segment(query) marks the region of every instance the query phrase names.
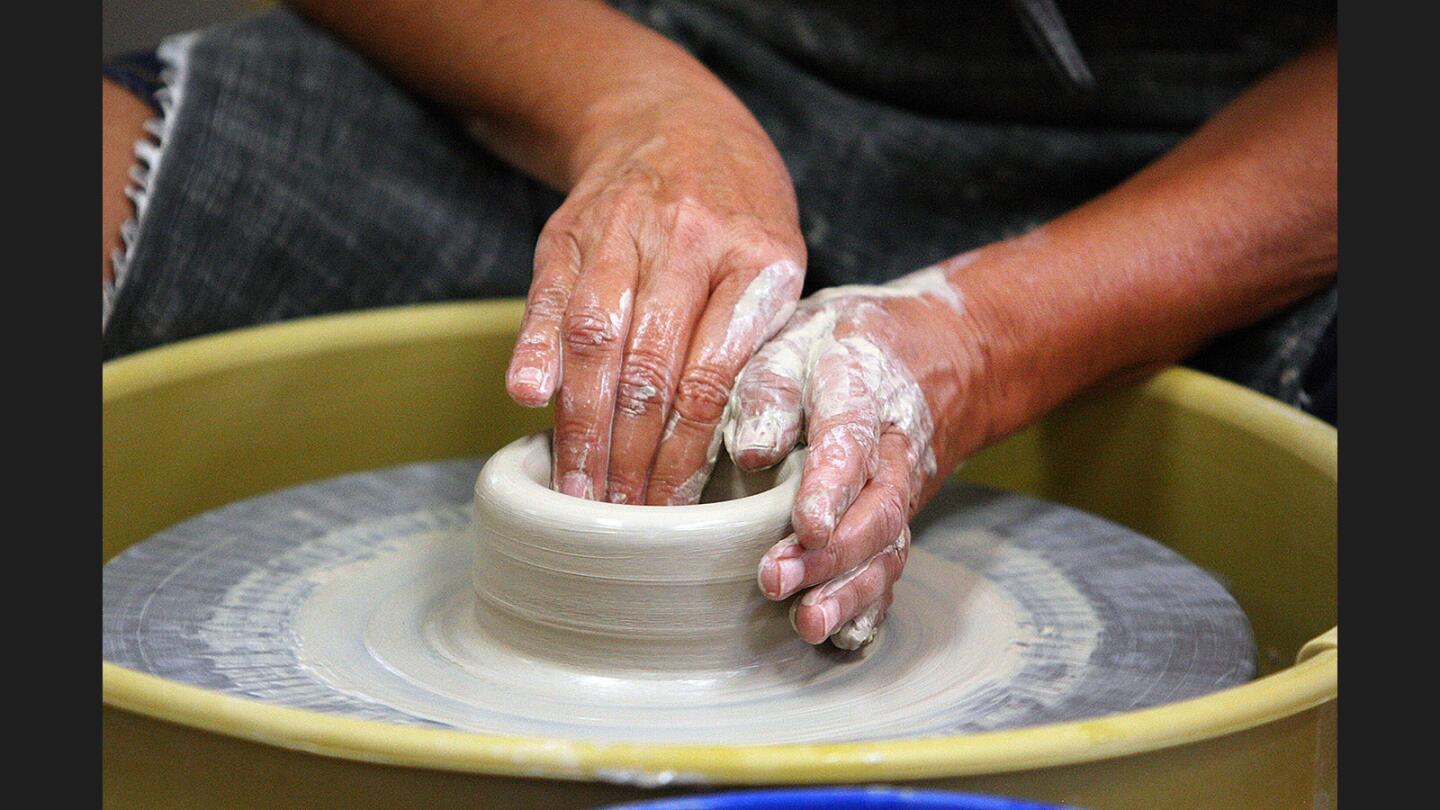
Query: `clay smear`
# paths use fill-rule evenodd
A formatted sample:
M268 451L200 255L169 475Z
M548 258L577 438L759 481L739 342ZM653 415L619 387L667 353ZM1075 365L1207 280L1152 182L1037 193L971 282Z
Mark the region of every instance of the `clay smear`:
M735 305L726 333L720 345L702 347L701 355L712 359L713 367L734 367L744 362L763 344L777 333L793 315L804 278L804 270L793 261L783 260L767 266L747 286ZM669 505L684 505L697 503L715 465L729 411L729 406L716 424L702 465L693 471L668 499ZM672 412L663 435L666 440L673 435L679 415Z

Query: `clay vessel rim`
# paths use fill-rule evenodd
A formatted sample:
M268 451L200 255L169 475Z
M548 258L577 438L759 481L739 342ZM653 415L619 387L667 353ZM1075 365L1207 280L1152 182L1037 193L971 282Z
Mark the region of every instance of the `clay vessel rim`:
M800 474L806 453L803 447L796 449L774 468L774 482L768 489L743 497L705 503L672 506L624 504L587 500L557 492L527 472L526 466L543 462L541 469L549 469L550 433L544 432L530 435L506 445L492 455L475 482L475 496L497 512L524 516L527 522L539 520L553 525L574 525L576 529L592 528L610 532L651 527L671 530L719 523L731 525L771 521L781 516L788 519L800 481Z

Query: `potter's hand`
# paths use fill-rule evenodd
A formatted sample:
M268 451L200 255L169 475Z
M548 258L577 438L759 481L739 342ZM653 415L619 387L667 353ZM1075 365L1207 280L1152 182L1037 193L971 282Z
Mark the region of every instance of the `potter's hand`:
M558 390L552 469L554 487L570 495L622 503L678 504L696 502L718 450L720 420L736 375L753 352L789 318L801 291L805 255L791 182L776 150L749 114L689 109L677 102L649 117L637 112L594 159L540 235L525 317L507 376L508 391L521 404L540 407Z
M893 586L907 560L910 518L939 482L937 472L957 462L935 437L948 435L947 423L977 415L965 399L981 369L963 336L969 329L960 297L939 268L930 268L883 286L854 286L824 290L803 301L787 326L755 355L739 377L724 434L727 451L742 469L759 469L776 463L792 450L804 431L809 450L792 516L793 534L773 547L759 562L759 584L767 597L777 601L810 587L792 608L792 622L802 638L816 645L829 637L836 646L852 650L869 642L890 604Z
M466 0L294 0L308 15L350 39L402 80L453 113L489 151L568 196L537 239L533 275L522 329L506 378L507 390L518 403L538 408L556 397L552 484L575 496L632 503L692 502L707 475L722 412L735 376L754 350L786 321L799 296L806 259L793 186L780 156L759 123L724 83L684 49L605 3L582 0L490 0L479 4Z
M524 321L505 382L512 398L526 406L543 406L558 392L551 479L557 489L576 496L632 503L682 503L696 501L717 445L718 425L735 376L754 350L786 321L799 297L806 257L791 179L774 145L741 101L691 53L606 4L582 0L490 0L479 4L465 0L291 0L309 16L353 42L397 77L453 113L488 150L567 196L537 240L534 269Z
M811 586L794 611L799 634L812 643L833 635L843 647L863 643L887 607L906 555L905 521L962 457L1039 419L1056 406L1083 392L1134 381L1190 355L1221 334L1261 320L1333 283L1336 273L1336 48L1327 41L1255 85L1179 146L1124 183L1029 234L963 254L908 279L911 298L893 286L828 290L804 301L784 331L757 353L739 379L725 436L733 459L751 469L780 460L805 430L810 447L792 519L794 535L767 553L760 566L760 588L775 600ZM964 305L947 285L913 298L928 281L963 281Z

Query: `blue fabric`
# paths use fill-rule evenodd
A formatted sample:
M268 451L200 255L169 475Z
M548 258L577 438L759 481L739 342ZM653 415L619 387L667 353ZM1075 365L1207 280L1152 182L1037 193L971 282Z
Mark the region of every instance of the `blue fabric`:
M1060 806L1000 797L942 791L879 787L823 787L807 788L736 791L704 795L657 799L613 806L602 810L1065 810Z

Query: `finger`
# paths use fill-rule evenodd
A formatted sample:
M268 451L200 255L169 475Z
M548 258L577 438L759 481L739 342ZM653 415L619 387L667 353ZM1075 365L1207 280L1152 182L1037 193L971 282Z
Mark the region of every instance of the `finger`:
M772 600L786 599L799 590L837 577L889 546L905 527L912 509L911 482L912 455L909 440L901 434L887 431L880 440L880 463L876 473L841 519L832 535L831 541L821 548L808 550L792 535L771 548L760 560L758 578L762 592Z
M616 503L644 503L651 467L693 332L709 294L706 274L682 267L672 267L665 273L647 273L641 280L628 343L618 381L607 481L607 499Z
M806 408L809 418L807 439L809 447L792 515L792 527L800 543L808 549L821 548L827 544L841 516L849 508L877 467L880 424L879 405L867 375L868 358L862 354L863 348L846 341L830 340L819 351L806 386Z
M765 340L773 336L793 313L803 280L803 269L794 261L777 259L754 275L731 273L717 286L697 327L655 459L646 500L653 505L696 503L717 455L721 440L721 421L738 371Z
M529 407L542 407L548 403L560 381L562 361L560 331L572 289L580 269L580 255L576 242L566 237L542 235L536 246L532 278L521 328L506 376L507 393L519 404Z
M828 640L839 649L850 650L857 650L873 641L894 598L892 586L880 601L873 604L863 610L856 616L845 623Z
M907 527L893 544L850 572L822 585L813 588L798 599L792 611L792 624L799 635L810 644L819 644L872 605L881 601L901 575L908 553L910 534Z
M604 491L617 380L620 371L625 337L629 331L633 290L638 270L632 248L621 247L622 239L610 246L597 246L593 255L586 255L584 269L574 285L561 327L564 367L556 413L552 475L555 488L566 494L591 500Z
M742 369L731 396L730 411L724 430L724 441L728 454L742 470L758 470L773 466L790 453L798 442L804 422L802 398L809 348L825 326L816 309L806 311L802 308L773 339L762 346Z

